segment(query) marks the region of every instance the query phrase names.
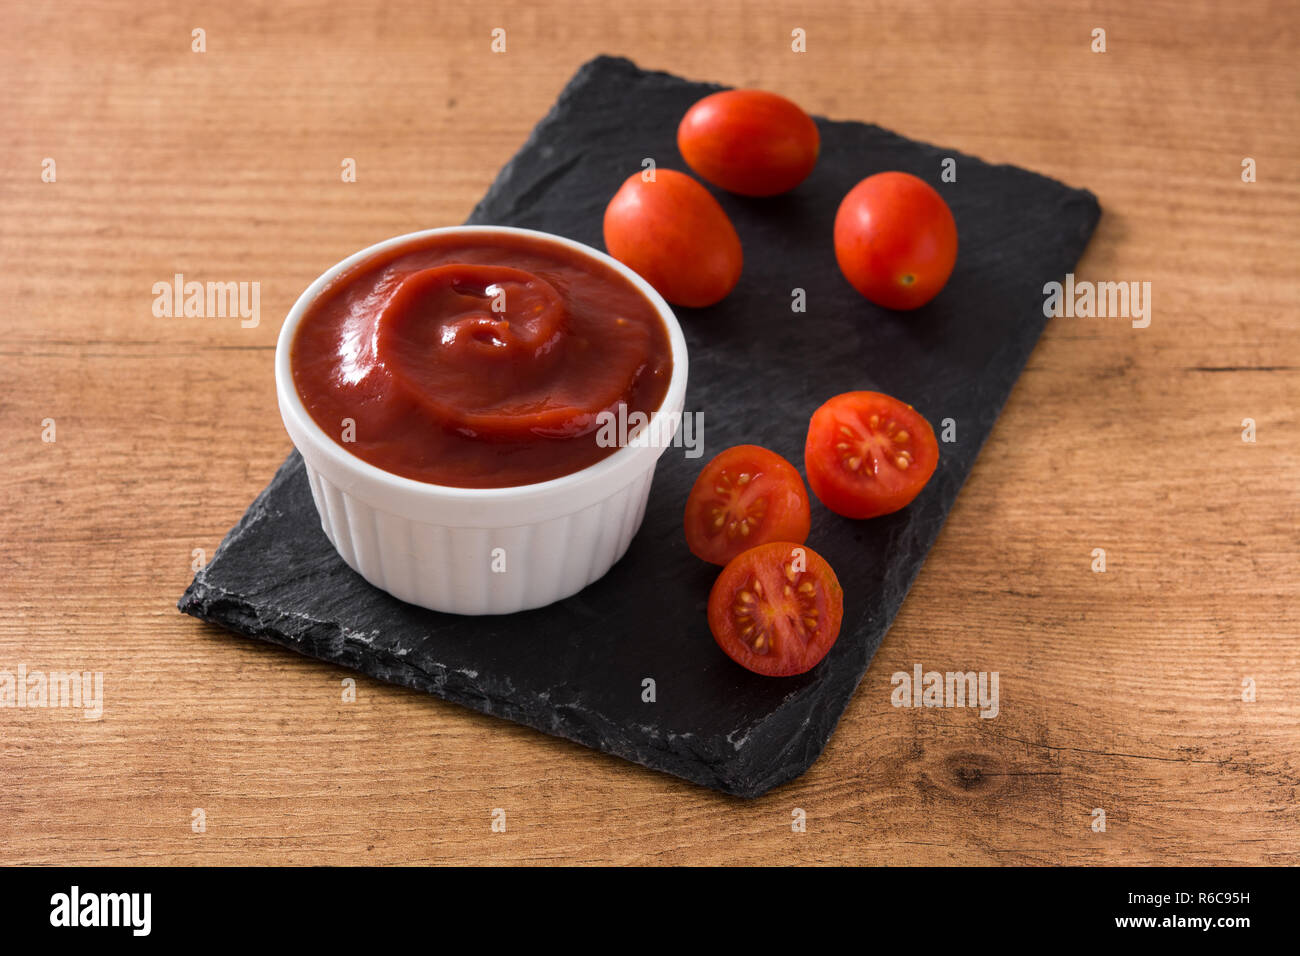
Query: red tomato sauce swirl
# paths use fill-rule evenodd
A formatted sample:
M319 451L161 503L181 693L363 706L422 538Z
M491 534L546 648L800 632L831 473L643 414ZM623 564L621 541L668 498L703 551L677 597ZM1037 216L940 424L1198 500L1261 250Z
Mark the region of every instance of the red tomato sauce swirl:
M341 446L378 468L419 481L464 488L512 487L554 479L589 466L617 450L597 443L601 411L654 412L663 402L673 370L668 331L652 303L617 270L576 250L529 236L487 232L424 237L374 255L335 279L307 308L291 342L290 363L296 390L314 421Z

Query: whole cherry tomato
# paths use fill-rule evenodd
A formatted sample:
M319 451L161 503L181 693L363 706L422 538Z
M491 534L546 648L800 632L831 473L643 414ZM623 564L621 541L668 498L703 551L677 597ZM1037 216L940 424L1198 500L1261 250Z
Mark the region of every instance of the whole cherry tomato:
M703 179L731 192L749 196L772 196L791 190L806 178L819 158L819 134L816 124L799 106L779 95L759 90L729 90L712 94L694 103L680 122L677 135L678 149L690 167Z
M737 284L743 265L742 247L735 228L715 198L702 185L684 173L666 169L634 173L622 185L606 207L603 226L605 244L609 253L645 278L671 304L702 308L720 301Z
M957 253L957 230L950 208L936 190L917 177L903 172L880 172L861 181L845 196L838 210L834 226L834 245L839 266L850 283L868 300L890 309L907 310L918 308L933 299L945 285L953 269Z

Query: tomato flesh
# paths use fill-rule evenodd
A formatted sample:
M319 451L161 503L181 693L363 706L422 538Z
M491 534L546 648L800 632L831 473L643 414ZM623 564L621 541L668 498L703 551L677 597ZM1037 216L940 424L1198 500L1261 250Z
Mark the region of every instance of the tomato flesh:
M941 291L953 271L957 253L957 228L950 209L938 192L918 177L906 173L890 171L876 174L861 181L847 194L838 209L834 225L834 243L837 260L843 274L859 293L878 305L897 310L911 310L926 304Z
M769 676L791 676L809 671L823 659L839 636L843 613L842 589L830 565L814 551L795 542L771 542L743 552L727 564L712 588L708 605L709 627L720 648L736 662L753 672Z
M684 173L666 168L631 174L607 205L603 220L604 240L608 253L638 273L671 304L689 307L704 307L722 300L738 282L743 266L743 252L736 229L716 199L700 183Z
M678 148L688 165L703 179L730 192L753 197L773 196L791 190L807 177L817 162L820 143L817 125L798 105L779 95L759 90L728 90L706 96L691 107L680 122L677 135Z
M911 406L883 393L862 391L841 394L824 403L811 418L805 450L805 467L813 493L831 510L846 517L861 519L892 513L906 506L917 496L933 474L938 464L938 445L929 422Z
M774 540L804 542L810 530L810 507L803 481L793 465L776 453L756 445L740 445L725 450L709 462L701 472L689 495L685 512L685 530L688 547L697 557L715 564L725 564L747 549Z

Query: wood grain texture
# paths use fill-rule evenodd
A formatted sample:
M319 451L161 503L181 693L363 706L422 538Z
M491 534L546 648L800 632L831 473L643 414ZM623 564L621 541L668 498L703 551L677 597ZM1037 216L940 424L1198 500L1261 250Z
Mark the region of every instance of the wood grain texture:
M0 709L0 841L7 863L1300 863L1300 439L1296 285L1300 248L1300 12L1290 3L879 3L463 3L142 5L7 3L0 43L0 209L0 668L103 670L105 717L90 722L71 709ZM341 702L342 670L224 634L175 612L195 547L211 552L290 449L275 407L271 359L281 316L314 276L351 251L401 231L460 222L581 62L602 51L695 78L781 90L817 114L864 120L1093 189L1105 211L1078 278L1151 281L1154 317L1146 330L1115 319L1054 319L1043 337L908 599L823 757L804 777L753 802L737 801L415 693L361 679L355 704ZM196 280L260 281L262 321L154 318L152 284L178 272ZM925 668L1000 672L1000 713L891 707L891 673ZM507 29L507 53L489 52L492 28ZM357 159L358 183L340 182L342 158ZM1089 51L1092 28L1107 29L1107 53ZM1241 182L1242 157L1258 161L1258 183ZM807 54L789 51L793 28L807 30ZM491 833L489 811L505 808L508 831ZM193 28L207 30L207 53L190 52ZM1107 573L1089 570L1096 547L1107 549ZM807 833L791 832L792 809L807 811ZM43 158L56 159L57 183L41 182ZM1257 421L1257 442L1241 441L1242 419ZM206 810L206 833L191 832L192 809ZM41 441L44 418L56 419L57 442ZM1243 678L1257 682L1258 700L1242 702ZM1090 829L1096 807L1107 811L1107 832Z

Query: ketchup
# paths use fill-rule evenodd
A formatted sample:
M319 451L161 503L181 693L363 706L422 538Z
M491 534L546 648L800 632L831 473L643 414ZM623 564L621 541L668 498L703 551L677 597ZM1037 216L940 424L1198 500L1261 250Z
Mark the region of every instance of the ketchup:
M601 412L653 413L663 401L673 369L668 332L652 304L620 272L577 251L536 237L486 232L425 237L378 254L335 279L309 306L293 337L290 360L295 386L309 414L327 435L358 457L389 472L425 482L468 488L510 487L548 480L585 468L617 450L596 444ZM346 440L344 418L355 422Z

